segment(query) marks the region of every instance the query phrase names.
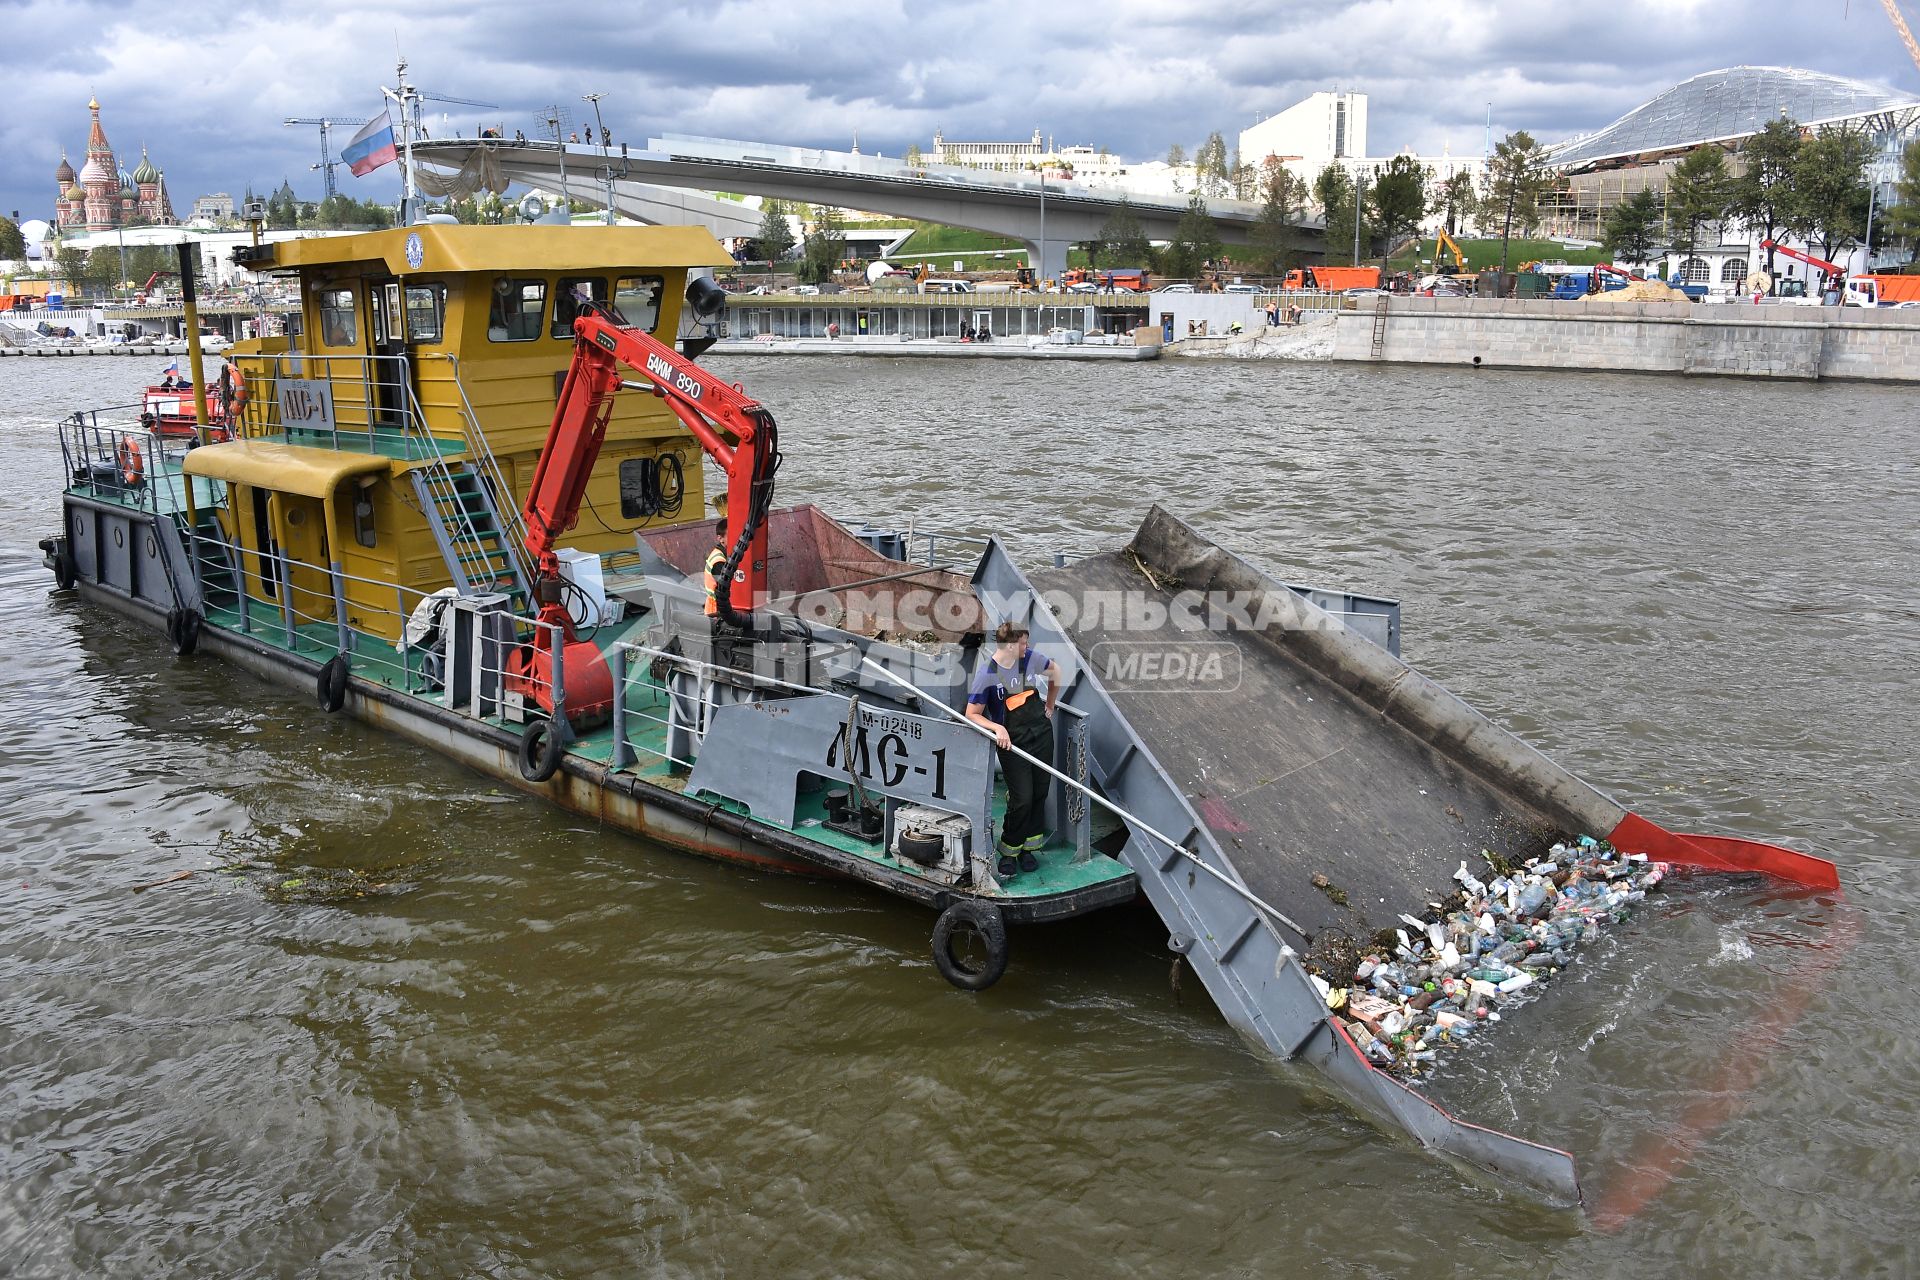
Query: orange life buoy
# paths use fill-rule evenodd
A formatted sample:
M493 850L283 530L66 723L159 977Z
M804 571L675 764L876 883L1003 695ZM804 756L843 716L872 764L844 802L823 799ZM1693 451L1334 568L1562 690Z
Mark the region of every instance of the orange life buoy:
M117 449L117 460L121 477L124 483L130 487L138 486L144 478L144 463L143 452L138 442L130 436L122 436Z
M247 403L249 398L244 374L236 364L229 363L226 368L231 377L230 389L226 397L226 417L229 423L234 422Z

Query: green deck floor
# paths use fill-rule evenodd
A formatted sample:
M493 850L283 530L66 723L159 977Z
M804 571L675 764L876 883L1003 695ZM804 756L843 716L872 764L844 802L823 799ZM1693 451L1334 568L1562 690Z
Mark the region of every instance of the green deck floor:
M624 770L649 784L684 793L686 771L665 758L667 693L636 658L631 660L626 695L626 739L638 759ZM1073 849L1062 836L1035 854L1039 870L1020 874L999 892L1006 897L1038 897L1082 889L1131 874L1120 862L1097 853L1085 862L1075 863ZM901 872L923 874L916 864L893 857L878 843L869 843L825 826L825 789L800 795L793 827L755 818L761 824ZM353 674L433 705L441 705L441 694L426 689L415 664L405 668L393 647L373 637L354 636ZM338 651L337 632L331 623L310 623L296 628L290 645L277 607L252 602L250 635L254 640L312 659L325 659ZM568 754L605 766L613 759L614 741L611 723L583 731L567 748ZM643 628L637 619L601 626L592 638L603 651ZM229 609L212 611L207 624L238 632L238 612ZM995 825L1005 812L1005 788L996 781L993 803ZM752 818L746 806L718 796L710 798L722 808ZM519 727L499 717L487 717L485 723L517 733Z
M683 792L686 770L665 759L666 691L647 673L643 660L631 660L626 698L628 743L639 759L624 770L650 784ZM339 651L339 632L333 621L298 621L289 631L278 603L249 599L245 626L238 607L208 608L204 624L310 660L325 661ZM143 511L152 511L157 499L163 512L185 512L189 484L197 511L224 505L217 482L185 477L180 470L181 454L148 460L147 484L139 487L75 482L69 491ZM1007 897L1044 896L1088 887L1130 875L1122 864L1100 854L1078 864L1063 837L1035 854L1040 869L1019 875L1000 892ZM353 674L432 705L442 705L442 695L427 688L416 660L406 660L386 641L355 633L351 638ZM894 858L882 848L824 826L824 789L799 796L794 827L753 818L764 825L907 874L922 874L917 865ZM584 731L567 748L568 753L606 766L612 759L614 745L611 724ZM599 627L591 638L603 651L643 629L636 619ZM996 825L1005 808L1004 788L996 781L993 808ZM744 806L713 796L720 807L752 818ZM518 727L496 717L486 722L517 733ZM394 452L379 450L388 457L407 456L396 442Z

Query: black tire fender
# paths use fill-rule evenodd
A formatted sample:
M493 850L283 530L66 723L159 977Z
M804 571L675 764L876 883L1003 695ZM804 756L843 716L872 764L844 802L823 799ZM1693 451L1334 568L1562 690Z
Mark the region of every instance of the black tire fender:
M340 711L345 704L348 681L348 664L344 655L336 655L320 668L316 685L318 703L322 710L331 714Z
M543 783L552 778L558 769L563 752L563 745L560 734L551 720L542 719L534 721L527 726L521 737L517 754L518 767L523 778L532 783Z
M947 907L938 918L931 938L935 967L948 982L962 990L981 991L993 986L1005 973L1009 956L1009 944L1005 922L1000 910L994 904L973 899L962 899ZM955 944L975 937L985 945L985 960L977 966L954 955Z
M54 571L57 587L61 590L72 590L78 582L78 569L73 553L69 545L62 538L54 553Z
M201 627L201 615L196 611L177 607L167 614L167 633L172 650L178 656L189 656L195 651Z

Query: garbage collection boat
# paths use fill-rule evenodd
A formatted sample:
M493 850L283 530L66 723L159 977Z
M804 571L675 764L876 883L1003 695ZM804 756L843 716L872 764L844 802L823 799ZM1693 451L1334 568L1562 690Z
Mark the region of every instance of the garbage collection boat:
M1755 840L1674 834L1592 790L1401 662L1394 602L1280 583L1156 508L1126 546L1029 574L997 539L840 523L811 505L776 506L779 430L770 410L698 364L725 298L700 272L729 259L701 229L423 226L238 249L248 270L297 280L301 310L289 336L236 344L221 419L183 439L135 406L77 411L59 426L67 473L60 532L41 543L58 586L162 628L176 654L213 653L269 678L310 687L323 712L345 712L615 827L700 854L783 870L850 877L935 909L934 962L956 986L991 986L1009 962L1007 930L1147 899L1228 1020L1256 1047L1318 1068L1357 1107L1435 1149L1507 1176L1559 1203L1581 1198L1569 1154L1454 1119L1369 1059L1357 1033L1367 1010L1338 1009L1358 953L1407 920L1433 925L1472 901L1467 859L1545 866L1557 839L1603 835L1626 857L1836 887L1832 863ZM962 714L995 626L1019 625L1056 665L1049 798L1028 871L994 847L1009 800L989 731ZM703 457L725 476L723 538L708 510Z

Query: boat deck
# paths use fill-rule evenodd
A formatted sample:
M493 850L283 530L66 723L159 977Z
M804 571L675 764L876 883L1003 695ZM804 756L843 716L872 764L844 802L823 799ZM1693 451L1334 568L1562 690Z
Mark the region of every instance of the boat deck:
M630 672L626 694L626 742L638 759L623 770L646 784L685 794L688 767L667 758L667 689L642 667ZM1096 852L1086 861L1075 861L1075 849L1061 832L1034 856L1040 868L1019 875L991 894L1007 898L1052 896L1131 878L1133 873L1119 861ZM325 661L338 652L338 632L331 622L283 626L282 615L270 606L253 601L245 626L238 609L215 607L206 612L206 626L241 634L271 647L315 661ZM705 797L722 808L768 827L907 875L922 875L919 865L892 856L882 847L825 825L825 790L800 795L793 826L753 817L745 806L723 797ZM433 706L443 705L444 697L422 674L417 660L410 660L376 638L355 634L351 666L355 676ZM568 755L605 767L614 759L614 733L610 723L582 730L565 748ZM632 619L600 626L590 638L604 653L623 641L637 640L646 620ZM996 779L992 812L997 823L1005 811L1005 785ZM498 716L480 717L482 723L518 734L522 726Z

